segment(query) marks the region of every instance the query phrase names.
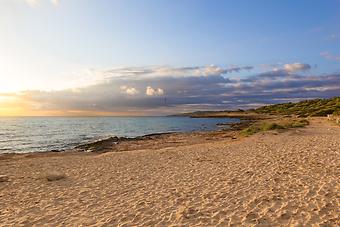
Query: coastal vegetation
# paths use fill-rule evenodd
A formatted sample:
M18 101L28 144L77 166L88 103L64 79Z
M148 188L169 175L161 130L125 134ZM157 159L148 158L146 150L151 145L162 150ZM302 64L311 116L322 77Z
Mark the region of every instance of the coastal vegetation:
M275 115L296 115L300 117L317 116L326 116L330 114L336 115L340 115L340 97L334 97L327 99L318 99L306 100L295 103L290 102L286 103L270 105L261 107L254 110L257 113Z
M179 114L181 116L186 116L198 118L201 117L236 117L246 119L248 118L251 119L265 118L265 115L294 115L300 117L325 117L330 114L336 115L340 115L340 96L327 99L313 99L301 101L296 103L290 102L286 103L274 104L260 107L256 109L242 110L243 109L233 110L211 111L199 111L188 113Z
M263 106L256 109L242 110L243 109L234 110L212 111L198 111L190 113L184 113L180 116L188 116L196 118L205 117L236 117L242 119L260 119L268 118L268 115L283 115L303 117L326 116L330 114L336 115L340 115L340 96L327 99L318 99L306 100L295 103L291 102L285 103L275 104Z
M227 130L235 130L240 131L240 134L247 136L260 132L275 130L282 131L286 129L304 127L310 123L306 118L311 117L328 117L328 119L339 124L340 108L340 96L331 98L325 99L318 99L306 100L295 103L291 102L285 103L275 104L264 106L254 109L244 110L240 109L236 110L210 111L199 111L181 114L181 116L187 116L195 118L216 117L227 117L231 118L234 117L243 120L239 123L232 124Z
M266 121L256 122L248 127L244 129L241 131L241 135L247 136L255 134L255 133L268 131L275 130L283 130L292 128L296 128L303 127L309 124L309 121L306 119L280 119L282 120Z

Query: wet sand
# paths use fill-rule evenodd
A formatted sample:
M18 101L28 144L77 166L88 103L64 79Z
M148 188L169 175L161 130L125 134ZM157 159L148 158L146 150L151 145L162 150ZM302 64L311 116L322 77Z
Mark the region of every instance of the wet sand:
M245 138L240 137L203 134L199 136L181 135L165 137L161 140L150 140L150 144L141 143L122 152L92 153L59 153L20 155L6 155L0 157L0 174L10 177L8 181L0 182L0 226L32 225L103 226L281 226L309 226L314 225L339 226L340 156L340 128L323 119L313 119L308 127L301 129L292 129L283 133L271 132L261 133ZM46 177L61 175L61 179L49 181Z

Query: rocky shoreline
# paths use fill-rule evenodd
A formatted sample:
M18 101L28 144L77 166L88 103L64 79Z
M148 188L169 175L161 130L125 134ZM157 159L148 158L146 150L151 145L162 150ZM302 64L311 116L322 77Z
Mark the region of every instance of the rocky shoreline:
M220 125L221 127L213 131L180 132L169 132L148 134L146 135L134 137L120 137L114 136L88 143L78 145L71 149L59 151L60 150L54 150L46 152L16 153L10 153L0 154L0 160L7 159L14 159L23 157L32 158L36 157L55 156L83 154L87 155L110 152L120 152L141 149L152 149L195 144L203 143L207 141L217 141L224 140L227 138L234 140L240 137L239 131L247 126L254 121L244 120L237 123L224 123Z

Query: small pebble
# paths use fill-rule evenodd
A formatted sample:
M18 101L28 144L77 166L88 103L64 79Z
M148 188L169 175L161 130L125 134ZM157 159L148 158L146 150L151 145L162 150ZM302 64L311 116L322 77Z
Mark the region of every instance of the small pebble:
M6 175L0 175L0 182L7 182L9 179L10 178Z

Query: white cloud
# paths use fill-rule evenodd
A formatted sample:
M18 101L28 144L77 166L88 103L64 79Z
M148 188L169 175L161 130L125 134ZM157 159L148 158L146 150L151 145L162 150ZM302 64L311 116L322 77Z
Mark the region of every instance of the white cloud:
M25 2L29 5L33 7L39 6L44 0L24 0L24 2ZM52 5L56 7L59 6L60 2L60 0L49 0L49 1Z
M51 3L55 6L59 6L60 2L60 0L51 0Z
M340 55L334 55L330 53L327 51L323 52L321 52L320 55L325 58L329 60L340 61Z
M25 2L29 5L34 7L39 5L40 1L38 0L25 0Z
M209 65L211 66L206 66L199 69L195 70L195 74L198 75L202 75L206 76L213 75L217 75L224 74L224 69L214 65Z
M139 93L139 92L136 88L132 87L130 87L123 85L124 86L120 86L121 93L129 95L135 95Z
M160 88L155 89L150 86L147 86L146 91L146 95L149 96L159 96L164 94L164 90Z
M288 72L292 72L305 71L310 69L312 67L308 64L298 63L293 63L291 64L285 64L284 66L284 70Z

